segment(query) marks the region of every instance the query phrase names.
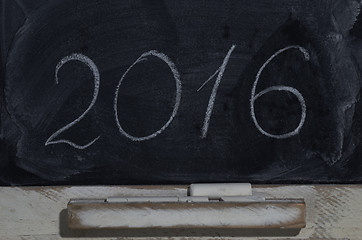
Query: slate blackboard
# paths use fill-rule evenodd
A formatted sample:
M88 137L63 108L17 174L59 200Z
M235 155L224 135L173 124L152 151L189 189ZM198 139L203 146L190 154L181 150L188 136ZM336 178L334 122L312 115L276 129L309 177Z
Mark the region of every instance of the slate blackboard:
M352 0L216 0L212 1L190 0L181 1L61 0L4 0L0 2L1 86L0 177L1 185L107 184L170 184L200 182L305 183L362 183L362 104L360 100L362 55L362 21L359 2Z

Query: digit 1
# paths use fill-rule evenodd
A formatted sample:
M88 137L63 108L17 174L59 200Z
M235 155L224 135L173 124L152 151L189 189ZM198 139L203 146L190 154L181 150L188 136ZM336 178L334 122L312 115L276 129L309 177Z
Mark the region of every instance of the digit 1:
M230 58L231 54L235 48L235 45L232 45L223 61L222 65L215 71L215 73L210 76L200 87L197 91L198 93L217 73L217 78L213 87L209 100L207 108L203 125L201 132L201 136L202 138L206 138L212 112L214 107L214 103L216 98L217 91L224 73L226 66L227 65Z

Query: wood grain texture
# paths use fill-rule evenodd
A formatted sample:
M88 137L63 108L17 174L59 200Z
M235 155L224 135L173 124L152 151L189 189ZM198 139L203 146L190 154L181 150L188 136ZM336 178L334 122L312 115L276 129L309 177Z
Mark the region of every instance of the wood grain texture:
M307 225L296 236L283 232L283 236L268 232L232 232L228 235L224 235L221 229L201 233L182 231L174 233L166 232L106 232L99 233L95 232L72 232L64 227L66 223L66 209L68 201L72 198L101 198L121 196L145 196L164 195L187 196L187 186L116 186L108 187L104 186L92 187L0 187L0 239L10 240L25 239L63 239L77 239L81 237L96 239L132 239L136 238L151 239L165 239L169 237L176 239L192 239L196 236L202 239L218 238L227 239L239 239L246 235L250 239L293 239L362 239L362 185L298 185L296 186L253 186L253 193L263 193L272 198L304 198L306 205L306 217Z
M144 202L108 203L99 201L87 202L76 202L68 204L68 215L69 227L73 229L96 229L159 228L189 229L196 228L226 228L230 229L251 228L265 229L274 228L288 228L297 229L305 227L305 203L302 201L292 201L243 202L195 202L191 203L179 202L156 202L152 203Z

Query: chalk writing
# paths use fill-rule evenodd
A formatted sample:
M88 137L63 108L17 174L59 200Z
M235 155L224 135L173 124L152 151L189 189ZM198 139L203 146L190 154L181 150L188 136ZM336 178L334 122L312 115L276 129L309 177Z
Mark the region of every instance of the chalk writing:
M202 138L206 138L208 129L210 122L210 120L214 105L218 88L220 84L224 72L227 64L231 55L231 54L235 48L235 45L232 45L223 61L222 65L217 69L215 73L208 78L200 87L197 91L199 91L218 73L217 78L213 87L212 92L210 96L208 106L206 112L204 121L201 133Z
M141 55L126 71L121 78L116 88L114 102L114 109L115 119L119 130L121 134L130 139L134 141L142 141L151 139L155 137L164 131L170 124L176 115L180 104L181 98L181 93L182 87L179 73L174 63L165 54L152 50ZM119 90L122 83L128 72L139 62L147 60L147 56L152 56L157 57L165 62L168 66L173 74L174 78L176 82L176 97L174 106L173 111L168 121L157 131L147 136L141 137L136 137L131 135L124 131L119 121L118 114L118 100Z
M79 122L91 109L96 102L99 90L100 82L100 77L98 69L94 62L86 56L78 53L74 53L61 59L57 65L55 71L55 81L57 85L59 83L58 78L58 72L62 67L65 63L72 61L79 61L83 63L89 67L93 74L94 78L94 88L93 97L91 102L87 109L76 119L70 123L61 128L52 134L45 142L45 146L53 144L65 143L77 149L84 149L90 146L99 139L100 136L94 139L90 142L84 145L79 145L72 142L68 140L63 139L57 140L52 140L60 134Z
M116 88L113 107L115 119L117 125L120 133L127 138L133 141L143 141L151 139L159 135L171 124L177 113L181 100L182 86L179 73L175 65L168 56L155 50L151 50L142 54L125 72L122 76ZM132 136L123 129L119 120L118 114L118 105L119 91L122 83L130 70L137 64L143 61L146 61L149 56L157 57L166 63L171 71L175 80L176 86L176 96L173 111L167 122L157 131L149 135L141 137ZM296 89L292 87L281 85L271 86L257 93L256 90L259 79L264 69L275 57L284 52L291 49L298 49L303 55L305 60L309 61L309 54L306 49L298 45L291 45L279 50L270 57L260 68L257 74L251 91L250 106L250 111L252 119L257 129L264 135L272 138L281 139L289 138L298 134L304 123L306 116L306 106L305 101L301 93ZM283 134L273 134L266 131L259 125L255 113L254 105L255 101L265 94L274 91L286 91L295 95L300 103L301 109L301 118L299 124L294 130ZM91 110L97 99L100 83L100 78L98 68L91 59L81 54L75 53L65 57L57 64L55 72L55 80L58 85L58 72L63 65L70 61L79 61L87 65L92 71L94 78L94 90L92 102L84 112L76 119L51 135L45 143L46 146L52 144L65 143L77 149L84 149L90 146L99 139L99 136L87 144L83 145L79 145L64 139L54 140L58 135L70 128L77 123ZM201 137L206 138L208 130L210 124L210 120L214 106L218 89L225 70L231 55L235 48L235 45L232 45L224 59L222 65L198 88L197 93L214 77L217 75L209 100L204 120L203 126L201 130Z
M262 66L257 73L255 81L252 88L251 93L250 104L251 116L256 127L260 132L266 136L273 138L279 139L283 139L288 138L294 136L298 134L304 123L306 116L306 106L305 101L301 93L297 89L290 87L281 85L279 86L275 86L269 87L265 89L257 94L255 94L257 85L262 72L267 65L277 56L282 53L290 49L298 49L304 56L305 60L309 61L309 55L308 51L304 48L298 45L292 45L286 47L279 50L270 57ZM271 92L274 91L286 91L291 93L295 95L298 99L300 103L301 107L301 118L299 123L297 127L293 131L283 134L272 134L265 131L259 124L256 118L254 108L254 102L260 97L267 93Z

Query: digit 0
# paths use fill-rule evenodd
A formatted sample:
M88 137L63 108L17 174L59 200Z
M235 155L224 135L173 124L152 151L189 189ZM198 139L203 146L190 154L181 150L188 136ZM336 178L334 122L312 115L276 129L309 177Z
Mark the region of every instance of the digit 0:
M181 84L179 72L177 70L175 64L164 54L153 50L148 52L144 53L129 67L123 75L117 86L115 93L114 104L114 109L115 119L119 130L121 134L130 139L134 141L143 141L151 139L155 137L164 131L170 124L173 120L177 113L180 104L181 98ZM141 137L136 137L129 134L123 129L119 121L118 114L118 100L119 90L122 83L128 72L138 63L146 59L148 56L152 56L157 57L165 62L168 66L173 74L176 84L176 96L175 103L172 114L167 122L157 131L147 136Z

